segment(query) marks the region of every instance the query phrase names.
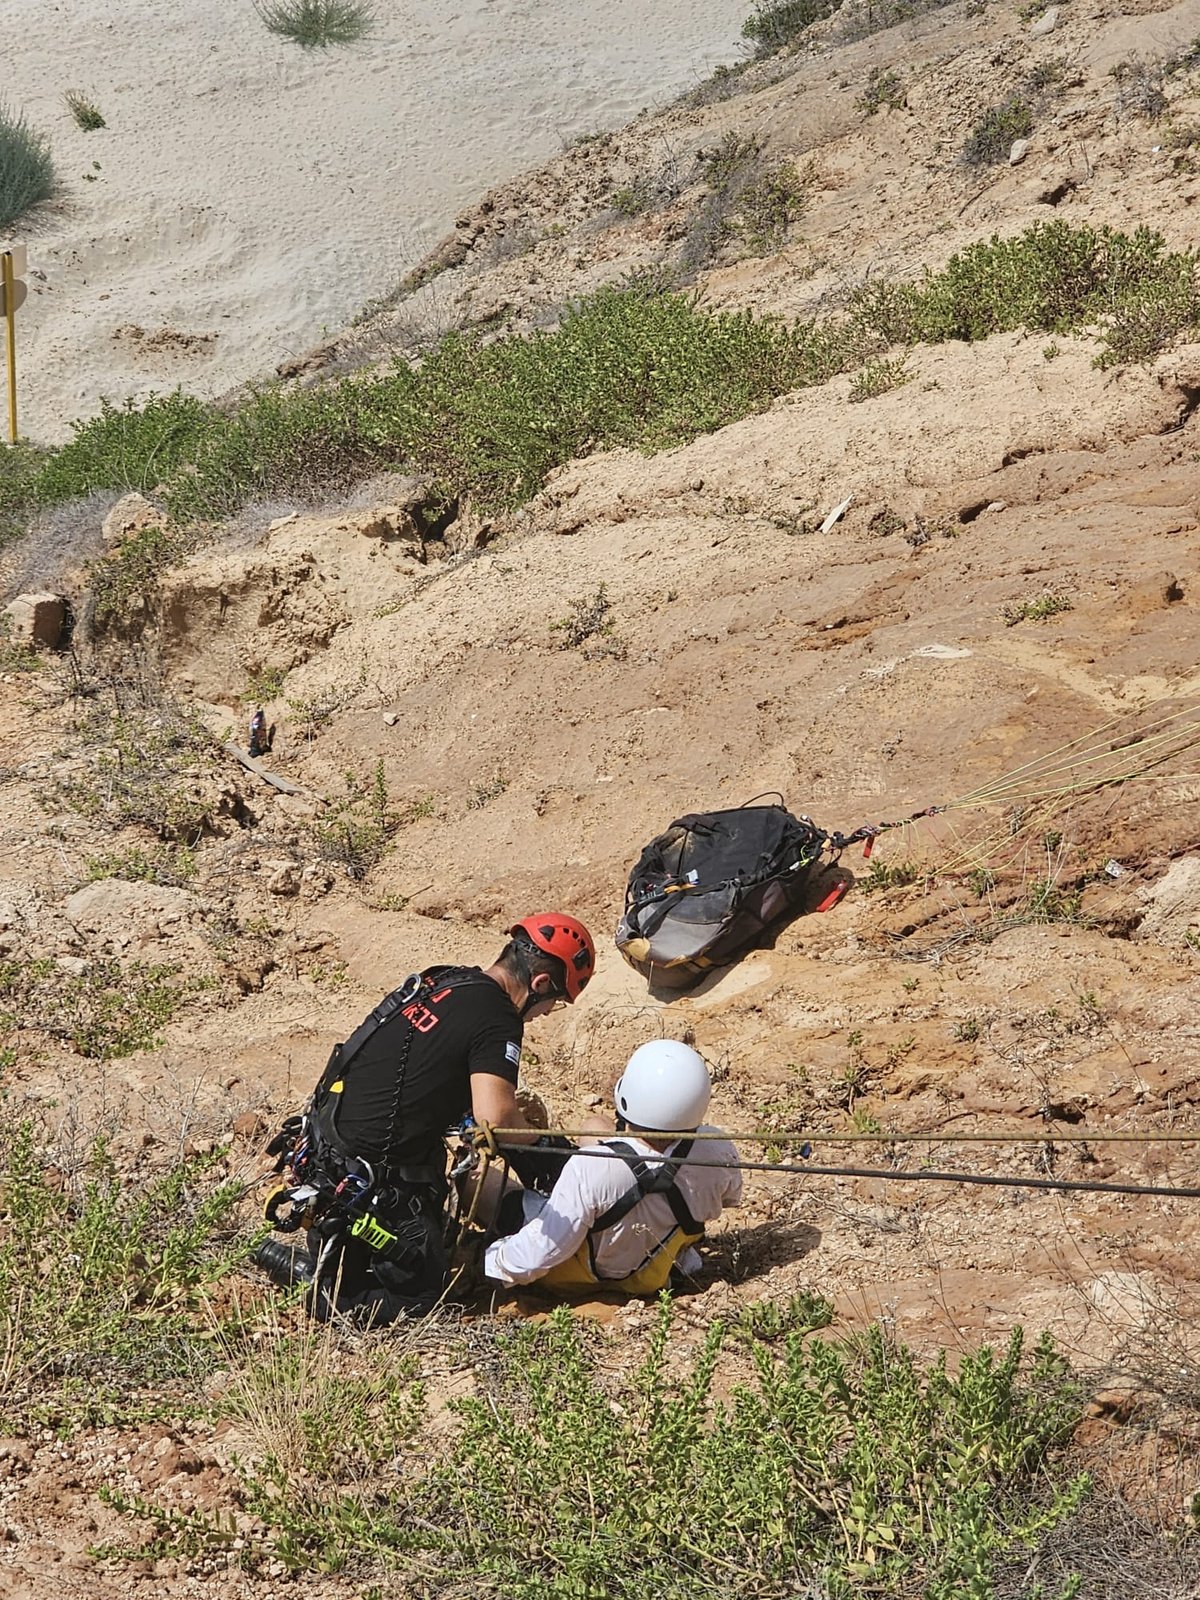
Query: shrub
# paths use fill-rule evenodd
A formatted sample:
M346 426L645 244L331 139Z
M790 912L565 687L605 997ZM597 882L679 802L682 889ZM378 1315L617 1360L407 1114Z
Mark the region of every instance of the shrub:
M815 24L833 15L840 7L842 0L759 0L754 12L743 23L741 35L751 43L756 57L763 58L783 49Z
M37 487L40 473L48 457L48 452L22 442L14 444L0 444L0 545L21 533L29 516L39 502Z
M10 1118L0 1142L0 1186L4 1223L0 1255L0 1319L5 1329L5 1361L0 1366L0 1416L6 1431L49 1425L63 1428L146 1416L145 1389L195 1376L214 1361L210 1314L204 1306L204 1289L231 1271L237 1257L231 1243L231 1221L241 1190L209 1178L212 1159L188 1161L138 1184L120 1179L103 1139L96 1140L77 1172L62 1172L39 1145L30 1122L13 1125ZM165 1402L176 1416L183 1401L177 1396Z
M368 0L258 0L257 10L268 31L291 39L306 49L358 42L373 29L376 19L374 7Z
M1118 86L1115 109L1118 118L1136 117L1150 123L1157 123L1166 112L1168 103L1165 91L1166 64L1161 61L1145 60L1135 54L1111 68L1111 74Z
M213 413L201 402L178 391L166 396L152 396L139 407L131 400L119 407L102 400L100 413L87 421L72 423L74 438L46 461L32 486L39 504L51 504L106 489L147 493L196 455L205 432L215 425Z
M319 497L344 491L367 475L394 468L430 479L432 500L447 508L466 500L488 514L511 509L537 492L549 471L574 457L616 447L652 451L680 444L767 407L777 396L872 364L872 385L895 363L879 362L894 347L980 339L1017 328L1054 335L1098 328L1098 366L1149 358L1200 321L1195 253L1167 251L1162 236L1142 227L1130 235L1055 220L1010 238L979 241L915 282L870 281L850 295L842 310L792 326L747 312L708 312L659 272L637 275L565 307L558 328L525 336L451 332L420 365L299 391L265 388L228 414L179 395L153 399L143 409L106 407L62 449L44 458L24 450L0 452L0 520L96 489L156 487L173 517L194 531L148 529L91 569L99 611L119 612L130 596L151 591L163 564L174 560L199 536L195 525L232 514L250 498ZM759 173L757 145L731 136L706 161L713 190L698 253L729 235L741 194Z
M400 818L392 811L382 759L377 764L370 781L366 782L353 773L346 773L346 792L329 807L313 824L313 831L324 857L342 865L351 879L362 879L383 855L390 840L400 825Z
M963 148L962 159L967 166L993 165L1006 160L1015 141L1032 133L1034 122L1032 110L1021 93L1016 92L1001 104L988 110L972 130Z
M719 146L700 158L708 190L691 223L681 251L680 264L685 273L693 273L711 262L733 229L732 213L742 191L750 184L760 167L760 147L756 139L742 139L735 131L726 132Z
M30 960L7 960L0 963L0 1026L22 1033L32 1031L57 1039L88 1060L108 1062L153 1047L161 1029L169 1022L191 992L187 983L177 983L178 967L135 963L125 966L114 959L92 960L79 975L64 973L50 957Z
M773 253L784 247L790 227L802 214L806 200L805 183L792 162L780 162L746 184L738 199L734 225L748 254L757 257Z
M56 191L57 183L49 143L45 135L31 128L22 114L14 114L0 104L0 228L4 228L33 208L51 198Z
M297 1378L285 1371L277 1390L298 1400L275 1426L286 1443L242 1464L241 1502L257 1528L248 1564L280 1559L295 1572L400 1567L420 1590L451 1561L458 1584L520 1600L569 1600L573 1597L763 1597L789 1594L987 1597L999 1565L1012 1553L1027 1567L1031 1550L1083 1504L1090 1483L1057 1470L1056 1453L1080 1414L1079 1390L1046 1337L1025 1360L1019 1331L1000 1355L987 1348L965 1355L952 1378L943 1357L926 1369L876 1326L857 1338L829 1341L804 1335L828 1315L816 1297L801 1297L775 1315L746 1316L738 1330L738 1367L714 1394L726 1332L714 1322L699 1348L671 1349L672 1308L664 1296L645 1357L635 1371L620 1362L600 1371L589 1336L566 1308L498 1340L493 1358L476 1368L481 1394L449 1402L458 1422L447 1457L426 1462L411 1443L424 1398L399 1372L388 1388L394 1420L389 1433L407 1447L401 1472L370 1471L385 1398L376 1391L335 1427L336 1390L319 1366L299 1395ZM109 1500L151 1523L152 1541L133 1555L228 1550L235 1530L228 1520L109 1495ZM286 1441L302 1429L318 1459L290 1472Z
M84 91L73 89L65 92L64 100L76 123L83 131L93 131L106 126L106 121L98 107Z
M884 106L894 109L903 109L906 104L905 93L902 81L895 71L872 67L863 95L857 101L857 106L868 115L873 115Z

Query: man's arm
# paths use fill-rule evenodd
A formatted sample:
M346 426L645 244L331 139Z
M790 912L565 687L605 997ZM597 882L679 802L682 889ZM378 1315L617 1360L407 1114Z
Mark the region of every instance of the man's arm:
M515 1234L499 1239L486 1249L484 1269L487 1278L509 1285L533 1282L576 1253L586 1238L589 1228L599 1213L596 1202L586 1199L581 1163L588 1161L588 1156L577 1156L566 1166L542 1212Z
M504 1078L491 1073L472 1073L470 1077L473 1116L477 1122L485 1122L494 1128L515 1129L520 1131L506 1137L506 1142L516 1144L533 1143L540 1135L541 1129L529 1128L517 1098L514 1085Z

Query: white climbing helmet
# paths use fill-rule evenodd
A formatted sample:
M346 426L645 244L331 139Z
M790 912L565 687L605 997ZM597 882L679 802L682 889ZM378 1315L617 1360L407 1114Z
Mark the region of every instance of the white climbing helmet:
M672 1131L694 1130L701 1123L710 1101L711 1083L703 1058L690 1046L676 1040L656 1040L639 1047L630 1058L614 1092L615 1107L622 1118L642 1129Z

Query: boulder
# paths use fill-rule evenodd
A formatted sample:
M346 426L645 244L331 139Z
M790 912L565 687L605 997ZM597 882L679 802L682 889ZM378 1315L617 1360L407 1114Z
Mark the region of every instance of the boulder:
M99 932L117 930L124 935L157 935L165 928L187 919L197 908L196 898L189 892L180 888L112 878L99 880L84 886L66 900L64 909L71 923L80 930Z
M38 649L55 650L62 644L67 618L67 603L64 595L48 592L20 594L4 608L3 615L8 620L8 635L12 642Z
M149 527L164 527L169 523L165 513L140 494L134 492L121 497L107 514L102 525L102 539L107 550Z

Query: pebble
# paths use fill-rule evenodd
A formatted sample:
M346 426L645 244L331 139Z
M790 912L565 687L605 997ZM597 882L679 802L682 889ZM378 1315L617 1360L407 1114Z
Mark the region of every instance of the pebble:
M1017 139L1012 145L1009 154L1009 164L1013 166L1020 164L1025 159L1029 146L1029 141L1025 139Z

